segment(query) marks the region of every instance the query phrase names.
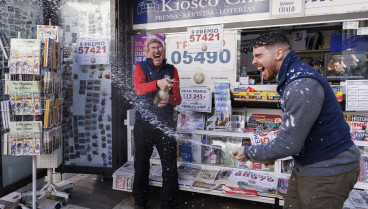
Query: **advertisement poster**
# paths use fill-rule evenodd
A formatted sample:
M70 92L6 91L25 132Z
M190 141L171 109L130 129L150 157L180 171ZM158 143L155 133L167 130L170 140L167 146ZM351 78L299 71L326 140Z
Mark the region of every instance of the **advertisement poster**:
M223 51L219 52L204 52L189 54L188 49L187 38L186 34L174 34L166 36L166 56L169 63L174 65L178 70L181 86L210 86L213 91L215 81L219 82L223 81L232 83L236 82L237 50L237 31L224 31Z
M193 27L188 27L187 32L188 53L209 52L221 52L222 48L223 38L223 25L213 25L209 26Z
M146 60L146 46L148 41L152 39L157 39L161 41L165 49L165 39L164 34L152 34L144 35L146 34L142 35L134 35L133 39L134 41L134 53L133 64L135 65L140 62Z
M77 42L77 63L80 65L88 65L105 64L109 64L109 58L110 51L109 40L105 39L78 39Z
M176 108L180 111L189 111L202 112L206 112L211 113L212 101L212 92L210 87L203 86L199 87L196 87L193 86L189 87L182 87L180 88L180 92L182 99L182 100L181 104Z
M58 37L58 32L59 28L56 26L41 25L37 25L37 39L41 39L42 40L46 38L49 38L56 42L58 42L59 36Z
M368 109L368 80L346 80L346 111L367 111Z
M133 6L133 29L151 29L177 27L197 26L202 25L226 23L227 22L241 22L255 20L262 20L269 19L269 0L220 0L187 0L139 0L135 0Z

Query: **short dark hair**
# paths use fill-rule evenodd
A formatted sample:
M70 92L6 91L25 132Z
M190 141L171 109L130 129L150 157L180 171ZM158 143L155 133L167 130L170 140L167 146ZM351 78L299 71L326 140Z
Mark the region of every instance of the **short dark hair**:
M272 32L264 33L260 36L255 39L252 44L253 47L270 46L272 46L279 43L283 44L287 44L289 47L290 50L291 48L291 46L289 38L283 33L274 31Z
M160 46L163 46L162 42L160 40L156 39L152 39L148 41L146 46L146 50L148 53L149 49L149 45L153 43L158 43L162 45Z

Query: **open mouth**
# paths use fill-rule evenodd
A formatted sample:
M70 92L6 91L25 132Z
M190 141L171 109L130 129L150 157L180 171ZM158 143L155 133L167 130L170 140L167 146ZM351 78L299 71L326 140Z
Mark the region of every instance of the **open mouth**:
M264 71L265 67L258 67L258 70L262 72Z
M156 54L155 53L154 58L160 58L162 56L160 54Z

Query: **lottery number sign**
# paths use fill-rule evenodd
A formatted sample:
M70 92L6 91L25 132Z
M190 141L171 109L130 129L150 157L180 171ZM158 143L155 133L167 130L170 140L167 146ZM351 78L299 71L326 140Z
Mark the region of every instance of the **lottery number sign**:
M109 42L107 39L93 40L88 40L82 39L77 41L77 63L80 65L86 65L105 64L109 64L109 55L110 51Z
M189 53L208 52L219 52L222 50L223 42L223 26L221 25L212 25L214 26L192 27L188 28L187 33L188 51Z
M171 34L166 36L166 55L168 63L173 64L178 70L181 86L210 86L213 88L214 81L219 82L224 81L232 83L236 82L237 36L237 31L225 31L223 35L224 37L221 42L222 46L222 50L218 52L206 52L190 53L188 48L190 40L188 40L187 34Z

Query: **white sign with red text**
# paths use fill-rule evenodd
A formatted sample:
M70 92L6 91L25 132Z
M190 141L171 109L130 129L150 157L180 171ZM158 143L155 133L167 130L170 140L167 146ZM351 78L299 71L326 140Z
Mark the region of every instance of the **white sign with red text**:
M88 65L105 64L109 64L110 62L110 56L109 58L110 50L110 44L108 39L78 39L77 42L77 63L80 65Z
M176 108L180 111L187 111L206 112L211 113L212 101L212 92L210 87L204 87L206 86L200 87L193 86L189 87L181 87L180 90L182 101L180 105Z
M192 27L188 27L187 32L188 53L209 52L221 52L222 48L223 38L223 25L208 25L210 26Z
M234 83L236 82L237 56L237 31L224 31L223 48L222 52L206 52L194 53L192 54L188 52L188 43L186 35L185 33L177 34L170 34L166 35L166 55L168 63L172 64L177 68L180 80L180 86L210 86L213 92L215 82L227 82Z

